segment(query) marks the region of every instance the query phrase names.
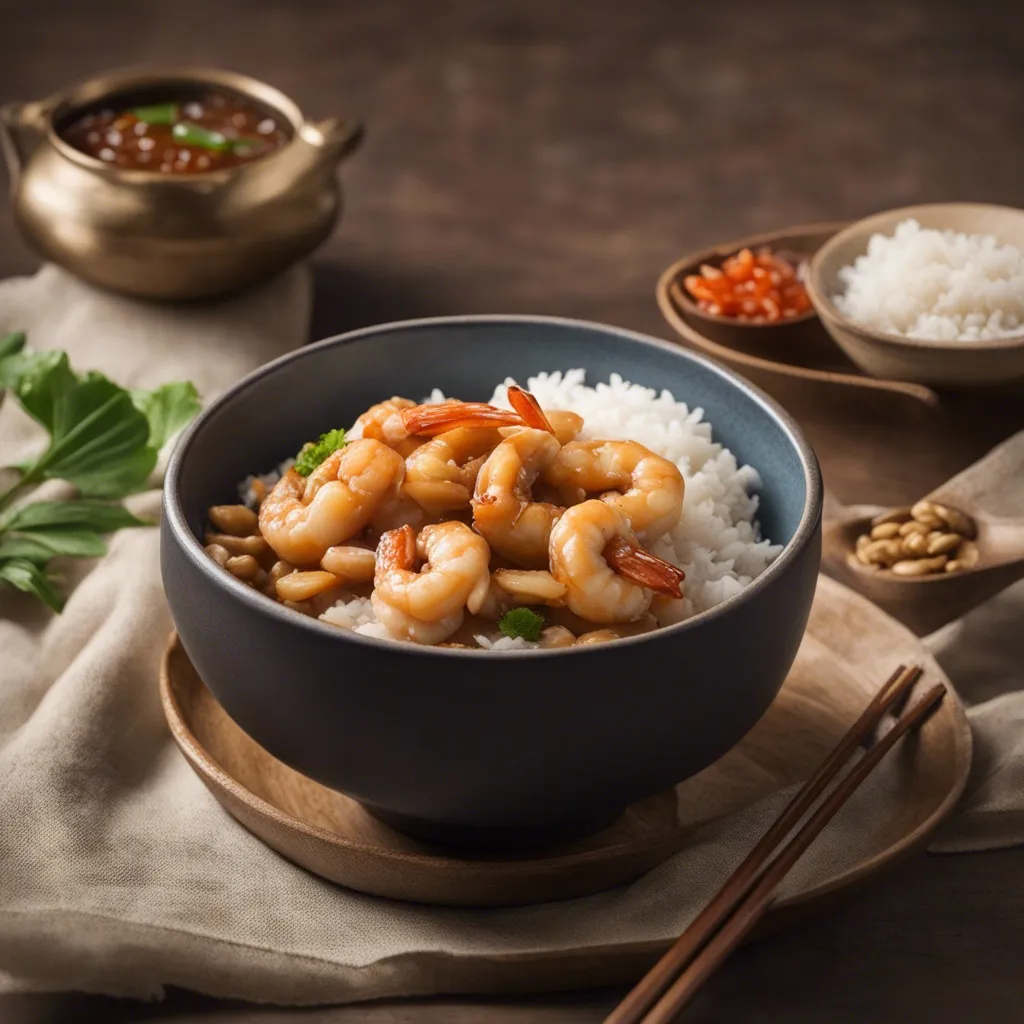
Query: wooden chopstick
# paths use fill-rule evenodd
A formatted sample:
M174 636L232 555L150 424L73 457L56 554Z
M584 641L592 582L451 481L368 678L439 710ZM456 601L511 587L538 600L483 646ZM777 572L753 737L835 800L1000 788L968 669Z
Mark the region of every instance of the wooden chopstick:
M793 839L767 868L744 902L686 968L643 1020L641 1024L668 1024L718 966L749 932L770 906L774 891L783 878L822 830L897 741L910 730L918 726L938 708L946 693L945 685L938 684L929 690L855 766L834 789Z
M605 1024L640 1024L644 1014L675 980L729 917L751 893L766 862L864 740L872 735L886 713L904 697L921 676L921 668L899 666L877 693L859 717L742 863L705 908L670 949L606 1019ZM864 773L870 770L903 732L886 744L880 754L866 756L860 764L867 762L869 756L876 756Z

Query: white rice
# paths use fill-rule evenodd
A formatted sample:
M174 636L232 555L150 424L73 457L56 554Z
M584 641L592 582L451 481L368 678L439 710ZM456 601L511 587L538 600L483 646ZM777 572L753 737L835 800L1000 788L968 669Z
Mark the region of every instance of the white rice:
M739 466L732 452L712 440L712 425L703 421L703 411L675 400L671 393L631 384L615 373L608 382L586 387L584 369L533 376L525 384L544 408L573 410L584 418L583 438L637 441L678 465L686 484L682 515L677 526L652 546L653 553L685 570L684 601L666 603L671 607L659 616L663 626L707 610L745 589L778 556L783 547L761 538L756 516L760 478L753 466ZM321 616L324 621L369 635L388 635L376 621L368 597L344 597ZM524 640L501 637L496 628L492 634L475 637L480 646L492 650L524 649L536 646ZM508 379L496 388L491 404L507 407L506 388L515 381ZM435 389L428 401L443 401L444 395ZM371 625L381 632L370 633Z
M473 637L481 648L494 651L535 649L539 647L538 643L528 641L521 637L507 637L499 634L495 637L479 634Z
M264 494L270 491L287 471L295 462L295 458L287 458L277 468L265 474L257 474L246 477L238 487L238 491L241 501L248 507L254 510L258 510L261 496L259 490L255 487L256 483L260 483Z
M912 338L945 341L974 341L1008 337L1024 332L1024 252L1012 245L1000 245L993 236L923 229L915 219L900 222L892 237L876 233L869 241L866 253L838 272L846 292L831 299L843 314L867 327Z
M364 625L377 623L370 597L352 597L343 601L339 601L320 616L322 620L342 628L355 629Z

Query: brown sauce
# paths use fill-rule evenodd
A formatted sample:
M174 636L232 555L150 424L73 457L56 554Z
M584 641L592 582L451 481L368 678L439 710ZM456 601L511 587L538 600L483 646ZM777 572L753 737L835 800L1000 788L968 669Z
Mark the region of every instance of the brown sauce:
M291 137L290 126L278 113L239 95L207 89L186 99L149 99L134 104L125 100L95 107L69 122L60 132L66 142L85 154L119 168L178 174L196 174L237 166L259 158L283 146Z

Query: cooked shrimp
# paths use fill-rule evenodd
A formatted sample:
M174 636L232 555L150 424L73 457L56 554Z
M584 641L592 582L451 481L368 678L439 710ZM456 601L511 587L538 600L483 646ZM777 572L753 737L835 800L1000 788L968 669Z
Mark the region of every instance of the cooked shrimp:
M305 480L293 468L284 474L261 505L258 524L263 537L279 557L297 566L317 565L330 547L341 544L353 537L365 527L378 507L396 494L404 475L404 462L399 454L377 440L364 439L354 441L331 455Z
M544 481L556 488L566 505L575 505L594 493L625 514L634 533L644 541L653 541L677 524L682 510L684 483L681 473L674 464L635 441L592 440L571 442L562 447L557 457L544 471Z
M584 418L577 413L567 410L549 410L546 414L557 439L561 445L565 445L576 439L584 427Z
M673 580L677 596L681 571L649 555L644 560L644 583L622 576L609 563L604 553L614 541L625 541L633 550L639 547L625 515L613 505L599 500L589 500L566 510L551 531L549 548L551 571L555 578L566 586L565 603L573 613L591 622L606 623L637 620L647 612L653 596L650 584L656 580L655 562L662 567L657 582L666 586ZM618 552L620 546L612 545L612 552Z
M417 531L429 523L438 521L438 517L433 517L421 506L402 492L380 505L370 520L370 529L379 536L388 531L408 524Z
M542 429L554 435L555 430L536 398L529 392L516 385L508 385L507 390L507 398L509 403L521 418L523 425L536 429Z
M617 537L610 541L604 550L603 555L609 566L618 574L641 584L658 596L678 600L683 598L681 583L686 578L683 570L657 557L623 537Z
M548 544L551 528L563 511L560 506L532 500L531 488L539 473L551 463L559 451L558 442L552 434L540 429L523 428L503 440L488 457L479 472L472 504L475 527L495 551L512 561L527 568L548 568Z
M481 402L464 402L452 400L448 402L419 405L404 409L401 414L402 423L408 434L429 437L461 427L475 427L479 428L522 425L522 421L518 413Z
M529 392L515 385L510 385L507 390L507 396L510 404L520 416L525 426L537 429L542 429L554 434L559 443L564 445L575 439L582 430L584 423L582 416L567 410L544 410L534 396Z
M463 523L448 522L424 527L417 536L409 525L384 534L377 548L375 586L371 599L376 616L393 637L423 644L436 644L449 638L461 625L465 607L478 608L485 598L490 585L490 551L486 542ZM414 571L417 555L426 563L419 572Z
M479 471L486 458L503 439L495 428L459 427L431 438L407 458L404 493L429 512L447 512L468 510Z
M403 410L416 407L416 403L403 397L393 396L392 398L373 406L356 419L353 429L355 435L380 441L406 457L422 443L421 439L410 436L410 432L405 427L402 417Z

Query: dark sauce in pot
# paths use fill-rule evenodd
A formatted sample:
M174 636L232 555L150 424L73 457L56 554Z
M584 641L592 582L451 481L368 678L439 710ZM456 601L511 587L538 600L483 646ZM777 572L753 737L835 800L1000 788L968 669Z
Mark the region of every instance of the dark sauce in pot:
M100 104L70 120L59 132L66 142L87 155L120 168L177 174L202 173L237 166L261 157L283 146L292 137L289 123L276 112L241 95L207 89L190 96L164 100L140 96L138 104L122 100Z

